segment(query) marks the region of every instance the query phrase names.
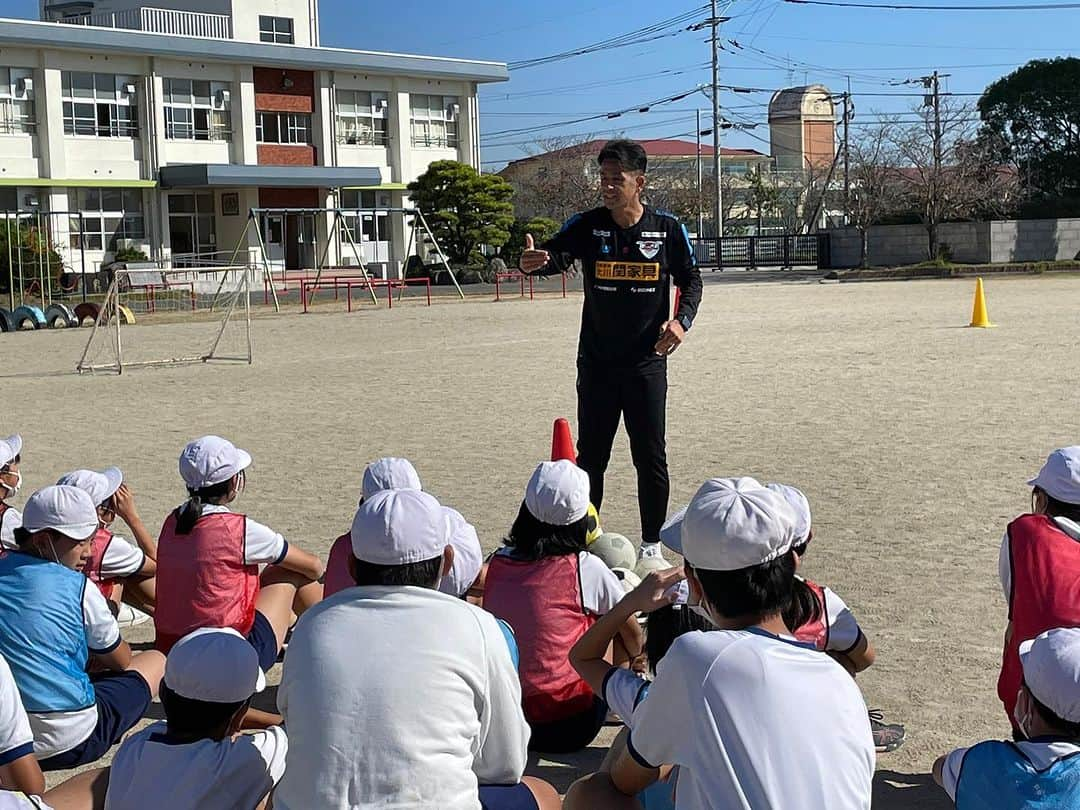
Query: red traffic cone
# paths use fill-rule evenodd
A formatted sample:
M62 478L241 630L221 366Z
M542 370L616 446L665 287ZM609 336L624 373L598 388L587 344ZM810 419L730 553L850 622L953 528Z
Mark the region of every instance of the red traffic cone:
M565 418L559 418L554 421L552 438L551 455L551 461L566 460L576 463L576 453L569 423Z

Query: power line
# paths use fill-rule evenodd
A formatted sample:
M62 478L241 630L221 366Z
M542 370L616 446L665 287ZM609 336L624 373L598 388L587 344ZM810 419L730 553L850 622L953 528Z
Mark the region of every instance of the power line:
M693 25L682 25L700 16L705 10L706 6L699 6L689 11L632 31L574 49L545 56L508 63L508 68L513 71L554 63L579 56L643 43L679 34L692 29Z
M818 5L822 6L893 10L965 11L1019 11L1075 9L1080 8L1080 3L1006 4L970 5L932 5L910 4L879 4L855 2L839 2L835 0L783 0L787 3L802 5Z
M633 83L641 80L665 76L681 75L703 69L709 66L708 61L698 64L607 80L545 88L540 88L512 93L501 93L482 96L481 101L486 104L511 100L517 98L526 98L592 89L602 87Z

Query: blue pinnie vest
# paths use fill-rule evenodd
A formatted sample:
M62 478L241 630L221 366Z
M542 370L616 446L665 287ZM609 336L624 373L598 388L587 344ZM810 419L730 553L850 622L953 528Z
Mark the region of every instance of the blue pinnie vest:
M1054 810L1080 807L1080 752L1054 760L1048 767L1040 772L1017 744L1001 741L986 741L972 747L964 756L958 781L955 803L957 810L970 810L999 807L1014 810Z
M7 660L27 711L34 713L70 712L87 708L95 704L95 693L86 672L88 657L88 644L83 622L83 592L89 582L85 576L64 566L23 553L11 552L0 556L0 653Z

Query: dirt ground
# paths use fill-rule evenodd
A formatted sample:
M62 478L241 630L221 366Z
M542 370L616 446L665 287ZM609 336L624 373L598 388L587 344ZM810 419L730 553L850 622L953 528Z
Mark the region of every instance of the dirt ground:
M712 275L690 341L671 359L668 430L674 511L708 476L743 474L794 483L808 492L817 534L804 571L837 591L850 605L878 649L878 663L859 679L868 704L908 727L908 742L898 752L880 757L874 804L879 807L947 807L928 775L933 758L952 747L1009 731L994 690L1006 612L995 569L999 541L1007 520L1029 507L1027 481L1051 448L1080 440L1076 432L1077 278L992 279L986 287L995 330L967 330L972 281L831 285L810 282L729 284ZM138 370L119 376L73 376L86 330L3 335L4 430L24 435L24 496L72 467L119 464L133 486L142 516L153 528L184 496L175 461L185 441L207 432L221 433L252 452L255 460L240 507L309 550L325 553L332 539L348 527L366 461L387 453L412 458L427 489L474 521L487 548L495 549L517 510L527 476L548 451L552 418L575 414L574 359L581 298L530 301L444 301L346 314L328 305L316 314L259 318L254 322L255 364ZM634 477L624 434L616 443L602 517L604 528L637 537ZM205 323L129 327L124 341L156 344L162 352L209 333ZM564 786L600 760L599 747L564 761L538 763L536 771Z

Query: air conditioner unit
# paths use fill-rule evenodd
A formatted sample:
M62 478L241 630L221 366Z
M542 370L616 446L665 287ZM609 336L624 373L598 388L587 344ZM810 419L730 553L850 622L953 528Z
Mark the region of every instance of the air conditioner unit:
M22 99L29 99L33 97L33 79L29 77L22 77L16 80L15 90L17 98Z

